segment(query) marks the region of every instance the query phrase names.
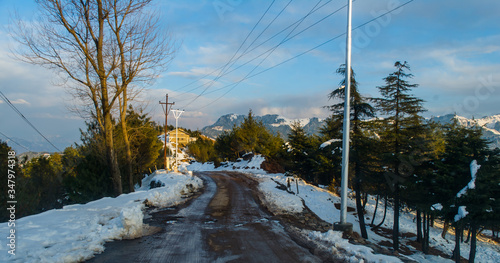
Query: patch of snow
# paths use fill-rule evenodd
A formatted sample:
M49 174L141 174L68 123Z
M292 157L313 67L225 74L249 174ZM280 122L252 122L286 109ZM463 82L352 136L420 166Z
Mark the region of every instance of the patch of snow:
M309 118L295 119L290 119L280 116L278 116L277 120L281 120L283 121L278 124L273 124L273 126L277 127L283 125L292 126L293 123L298 122L299 122L301 127L303 127L309 124L310 120Z
M165 183L165 187L150 189L145 185L138 191L113 198L107 197L84 204L69 205L59 209L50 210L39 214L24 217L16 220L16 255L11 255L6 251L10 248L5 245L0 246L0 262L37 262L80 262L90 259L96 254L103 252L105 243L112 240L134 238L142 236L145 205L143 201L148 200L153 204L164 207L176 205L185 202L181 193L188 183L197 188L202 187L203 183L199 178L177 173L162 173L158 171L156 175L162 174L158 180ZM0 235L7 238L10 228L7 222L0 224ZM149 182L155 179L146 177Z
M347 262L357 262L376 263L380 262L389 263L398 263L402 261L396 257L385 255L377 254L373 253L373 249L366 246L360 245L356 245L352 244L346 239L342 238L342 232L330 230L324 233L316 231L309 232L309 238L313 240L318 240L327 242L332 246L331 249L334 254L344 256Z
M259 173L265 173L265 171L261 169L261 164L265 161L265 157L259 155L255 155L251 160L247 161L241 159L237 162L222 162L220 166L216 168L213 163L209 162L203 163L195 162L191 164L183 163L182 165L186 170L193 171L238 171L248 173L248 172Z
M481 166L482 165L478 165L476 160L473 160L470 165L471 177L471 181L462 189L456 194L457 198L459 198L467 192L467 190L476 188L475 187L475 181L477 177L477 173Z
M266 205L272 212L276 214L299 213L303 211L304 207L301 198L297 196L276 188L277 184L269 178L261 178L259 185L259 189L264 195Z
M338 142L343 140L340 139L331 139L327 141L322 143L319 147L321 149L322 149L330 145L334 142Z
M467 211L466 210L466 206L460 206L458 209L458 214L454 216L454 221L457 222L461 219L466 217L467 216L469 212Z
M435 211L438 210L436 211L441 211L443 207L442 204L438 203L435 204L431 206L431 210Z
M224 131L224 130L223 126L216 126L211 129L213 129L219 131Z

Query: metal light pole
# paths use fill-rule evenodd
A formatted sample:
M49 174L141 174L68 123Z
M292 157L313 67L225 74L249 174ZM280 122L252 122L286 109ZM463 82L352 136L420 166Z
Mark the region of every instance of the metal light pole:
M172 110L173 113L176 120L176 140L175 157L175 170L178 171L178 120L181 115L184 111L178 110Z
M352 0L348 0L348 15L347 28L346 51L346 71L345 69L346 77L345 95L344 110L343 135L342 162L341 187L341 211L340 222L334 224L334 228L339 231L352 232L352 223L347 223L347 201L348 179L349 150L350 116L350 99L351 77L351 49L352 39L351 34L352 28L351 24L352 16Z

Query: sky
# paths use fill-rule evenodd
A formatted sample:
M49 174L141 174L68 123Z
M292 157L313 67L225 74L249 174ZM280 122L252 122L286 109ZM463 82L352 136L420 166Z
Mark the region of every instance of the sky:
M250 109L257 115L278 114L289 119L315 117L326 118L330 113L323 107L335 103L328 99L328 93L337 88L342 77L334 72L345 61L346 1L307 1L303 0L247 1L240 0L172 1L154 1L154 7L165 29L171 35L176 52L166 71L139 95L133 105L143 108L156 121L163 124L164 116L159 101L164 101L167 93L171 102L175 102L173 108L185 111L178 120L180 126L196 130L212 124L223 114L247 114ZM493 0L466 1L396 0L358 0L353 2L352 64L362 95L380 98L377 87L384 85L383 78L395 70L395 61L407 61L414 76L409 82L420 85L411 93L425 101L426 117L437 116L453 113L470 118L499 114L500 82L500 2ZM76 102L65 88L59 86L60 76L51 70L21 62L13 58L10 50L17 45L8 34L13 12L18 12L22 19L32 23L38 11L33 0L0 0L0 89L34 126L60 149L78 141L85 120L71 109ZM43 142L43 138L28 125L4 102L0 99L0 140L6 140L4 135L18 141ZM168 124L175 124L174 116L170 114ZM377 19L381 15L399 6L395 11Z

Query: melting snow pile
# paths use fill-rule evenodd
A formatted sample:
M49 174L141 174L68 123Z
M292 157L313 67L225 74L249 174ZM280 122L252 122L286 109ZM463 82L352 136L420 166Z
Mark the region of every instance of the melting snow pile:
M7 253L8 246L4 245L0 246L0 262L77 262L90 259L94 255L104 251L104 243L112 240L142 237L144 212L145 208L144 201L148 200L153 206L165 207L183 203L182 192L191 187L195 189L202 187L203 183L199 178L177 173L156 172L144 179L142 187L135 192L121 195L115 198L108 197L85 204L79 204L66 206L62 209L56 209L16 220L16 256ZM7 237L10 230L7 223L0 223L0 233L1 237ZM144 182L158 181L165 186L149 190L149 185Z
M367 262L365 263L374 262L380 262L389 263L396 262L398 263L403 261L395 257L384 255L378 254L374 254L372 249L366 246L360 245L356 245L352 244L347 240L342 238L342 233L337 231L329 230L328 232L322 233L317 231L313 231L309 233L309 238L313 240L317 240L324 241L331 245L332 252L337 255L342 255L347 262Z
M222 162L220 166L216 168L213 163L209 162L204 163L200 163L196 162L189 165L184 164L186 169L192 171L232 171L249 172L260 173L265 172L261 168L261 164L265 161L265 157L259 155L255 155L252 159L248 160L244 160L243 158L239 158L236 162Z
M264 195L265 200L263 200L268 208L272 212L276 214L299 213L303 211L304 207L302 201L300 197L278 189L276 187L276 183L269 178L261 178L259 185L259 189Z

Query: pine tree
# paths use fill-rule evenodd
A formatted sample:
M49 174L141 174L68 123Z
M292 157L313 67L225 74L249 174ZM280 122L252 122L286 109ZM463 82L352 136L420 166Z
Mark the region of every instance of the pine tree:
M381 94L382 98L378 100L377 106L386 117L384 121L386 130L382 136L387 152L385 156L385 160L388 165L385 175L393 191L394 203L393 247L397 251L399 248L399 232L400 186L403 181L404 183L405 178L411 175L413 169L412 165L407 165L409 159L414 151L411 146L417 145L411 141L415 138L417 138L422 128L423 117L420 115L424 110L422 105L423 100L417 98L410 94L412 89L417 87L417 84L410 84L406 79L414 77L405 70L411 70L407 62L402 63L398 61L395 64L396 71L390 74L384 80L386 85L378 87Z
M488 142L481 137L482 129L476 126L469 128L461 126L456 119L450 124L445 126L445 151L440 161L436 163L438 169L435 178L436 201L443 205L443 209L440 216L452 223L455 228L456 242L453 257L456 262L460 262L460 233L467 225L471 229L472 239L471 250L469 262L473 262L475 254L475 241L478 227L494 222L498 224L498 217L494 212L498 207L496 198L500 198L498 184L500 180L498 176L499 161L498 150L493 151L488 148ZM459 216L459 210L466 210L468 214L464 217ZM473 177L475 164L480 166L475 175L475 181Z
M316 153L318 150L317 143L312 136L308 136L303 128L299 122L294 122L292 125L292 129L288 137L289 148L288 153L289 159L291 163L289 170L296 174L302 178L307 181L312 182L318 183L318 178L315 178L316 172L315 173Z
M124 188L124 192L133 192L136 184L140 182L144 174L149 172L149 168L153 167L160 154L163 145L158 138L159 134L155 125L151 118L140 109L136 110L130 105L124 119L120 119L120 122L125 121L126 132L127 136L125 137L122 129L124 126L120 123L116 124L114 136L116 143L116 152L120 169L127 176L122 177L122 185Z
M19 163L14 150L4 141L0 140L0 179L2 180L2 184L0 184L0 190L2 194L0 196L0 202L6 205L9 200L9 196L14 190L19 189L19 179L22 178L22 174ZM9 220L9 211L5 208L0 210L0 222L4 222ZM17 207L18 208L24 204L20 202Z
M254 116L252 111L250 110L248 115L240 125L241 126L234 126L231 132L226 132L219 136L216 141L215 148L221 158L229 158L233 160L240 157L243 154L251 152L255 154L261 154L268 157L275 157L282 149L283 141L278 135L274 135L269 132L261 121L257 121Z
M363 193L362 185L362 181L371 173L370 169L370 147L367 141L369 138L366 134L365 128L367 123L365 119L375 117L375 109L369 104L370 99L364 97L359 93L358 86L354 73L351 68L351 76L350 103L351 107L350 111L352 132L350 138L352 142L349 150L351 151L350 158L350 167L349 174L351 174L353 179L353 187L356 193L356 203L358 218L360 224L361 234L363 238L368 238L364 218L364 208L361 202L361 197ZM343 122L344 108L344 103L340 102L328 107L336 117L332 117L338 124L332 126L337 127L341 127ZM329 95L329 99L339 99L344 100L345 96L346 77L339 83L339 88L333 91ZM346 65L341 65L336 71L340 76L345 76Z

